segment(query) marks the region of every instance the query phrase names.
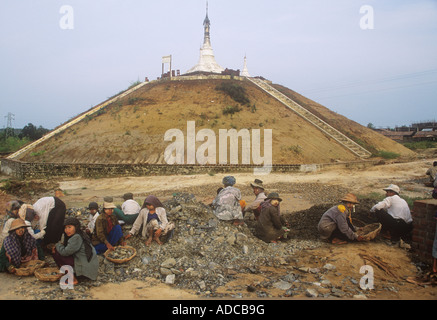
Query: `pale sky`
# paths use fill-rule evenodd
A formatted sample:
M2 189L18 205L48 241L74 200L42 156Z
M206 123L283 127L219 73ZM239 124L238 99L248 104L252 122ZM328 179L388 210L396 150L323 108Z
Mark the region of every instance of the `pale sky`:
M274 82L285 86L365 126L369 123L382 127L410 124L417 121L437 120L437 0L268 0L209 0L209 17L211 21L211 40L216 60L222 67L242 70L245 54L251 76L262 76ZM14 114L13 127L21 128L29 123L51 129L98 104L126 88L135 81L153 80L161 75L161 57L172 54L174 68L184 73L198 62L200 48L203 42L203 21L205 17L206 0L164 1L132 0L1 0L0 5L0 104L1 128L5 128L8 112ZM69 11L60 11L64 5L69 5ZM364 6L373 10L373 17L370 10L359 11ZM66 20L67 12L74 19Z

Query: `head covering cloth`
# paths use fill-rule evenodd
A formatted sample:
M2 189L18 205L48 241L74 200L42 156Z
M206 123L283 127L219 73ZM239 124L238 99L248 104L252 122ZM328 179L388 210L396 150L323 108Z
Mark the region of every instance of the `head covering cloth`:
M79 234L82 238L84 242L85 247L85 251L87 258L88 263L91 259L93 255L92 246L91 240L87 234L83 232L80 222L77 218L72 217L68 217L64 222L64 226L70 225L74 226L76 230L76 234ZM67 246L68 240L72 237L68 237L64 230L64 246Z
M223 178L222 183L226 186L231 186L235 185L236 181L235 177L231 176L227 176Z
M142 208L146 208L146 204L150 204L154 206L155 208L162 207L163 207L163 205L159 199L155 196L151 195L149 197L148 195L144 201Z

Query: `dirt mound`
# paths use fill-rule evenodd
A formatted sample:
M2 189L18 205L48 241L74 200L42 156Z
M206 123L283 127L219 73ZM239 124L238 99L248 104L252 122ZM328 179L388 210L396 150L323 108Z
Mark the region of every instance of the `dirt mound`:
M272 148L273 164L290 164L327 163L340 160L345 161L357 160L356 156L275 99L248 81L224 80L184 81L160 82L146 85L123 98L117 100L99 111L19 156L16 159L28 162L74 163L138 163L165 164L164 152L171 142L164 141L164 134L171 129L181 130L184 135L185 157L187 153L187 121L195 121L196 134L202 129L211 129L216 135L216 163L219 163L219 130L260 129L262 139L264 129L273 129ZM415 154L399 144L328 109L285 88L286 93L291 93L296 100L361 145L376 153L382 150L396 153L408 157ZM226 93L215 88L225 82L240 87L250 102L244 104L237 102ZM239 146L239 163L242 164L242 141ZM196 149L204 143L196 142ZM228 142L228 158L230 150Z

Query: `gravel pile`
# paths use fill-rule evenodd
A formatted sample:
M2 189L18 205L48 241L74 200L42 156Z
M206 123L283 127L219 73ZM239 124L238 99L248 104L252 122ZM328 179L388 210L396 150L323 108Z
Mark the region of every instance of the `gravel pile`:
M29 291L19 285L16 292L37 299L89 299L89 289L107 283L118 283L130 280L145 280L151 277L179 288L193 290L203 297L230 297L216 292L216 289L234 279L236 274L243 273L261 274L260 266L279 267L295 262L293 255L302 250L316 248L322 244L318 238L317 224L322 214L333 205L337 203L339 198L345 194L345 190L335 187L336 192L308 185L304 185L306 194L321 203L308 210L290 214L285 212L282 213L291 226L291 233L288 240L276 244L263 242L254 236L255 219L251 216L245 218L246 224L242 226L235 226L228 222L220 221L214 216L210 207L196 200L195 194L180 192L174 193L172 199L162 202L168 214L168 219L176 225L173 236L160 246L153 242L151 246L145 246L145 240L139 235L130 238L126 243L137 250L137 256L125 264L115 264L105 259L103 255L99 256L100 262L98 281L83 280L72 290L61 290L58 283L41 283L36 280L39 290ZM284 297L303 293L311 297L312 292L306 292L305 284L292 288L291 284L299 282L299 274L291 273L284 277L273 279L259 287L246 288L253 291L261 298L269 296L264 289L271 287L284 288ZM70 208L66 215L79 217L85 227L88 217L87 208ZM354 292L348 293L330 292L328 295L352 297ZM321 282L328 269L324 270L306 270L306 272L320 273ZM362 216L365 220L368 205L364 204ZM124 234L127 234L131 226L123 225ZM45 259L53 266L53 259L49 256ZM285 186L277 185L275 190L282 190ZM299 191L303 192L299 185Z

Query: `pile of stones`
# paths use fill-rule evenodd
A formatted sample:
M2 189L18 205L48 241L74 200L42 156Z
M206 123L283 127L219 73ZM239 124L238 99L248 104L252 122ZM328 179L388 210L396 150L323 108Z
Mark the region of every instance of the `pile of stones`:
M134 247L137 251L137 255L127 263L115 264L105 259L103 255L99 255L100 267L97 281L82 281L72 290L61 290L57 284L42 284L43 289L32 293L34 299L89 299L89 289L95 286L100 286L107 283L117 283L133 280L147 281L147 279L154 278L175 287L192 291L203 297L240 297L231 293L227 296L217 292L218 288L235 279L235 275L242 273L261 274L261 268L268 267L280 268L289 265L296 265L295 254L302 250L319 248L322 244L318 238L317 224L321 216L331 205L319 205L305 211L286 215L286 220L290 223L292 231L288 240L277 243L266 243L254 236L255 219L250 216L245 218L246 225L236 226L229 222L218 220L209 206L197 201L195 195L188 193L174 193L172 199L163 202L169 220L175 224L174 233L160 245L153 242L150 246L145 246L145 241L140 234L127 240L127 245ZM314 292L308 290L308 286L301 278L303 273L315 273L320 279L320 284L329 288L329 284L324 282L324 275L333 270L336 266L328 266L319 270L295 270L284 276L272 279L255 287L248 287L247 291L253 291L261 298L269 296L265 289L274 287L282 288L285 297L300 294L314 297ZM78 217L84 226L88 223L89 216L86 208L70 208L66 215ZM351 297L360 293L354 284L354 291L346 292L336 288L330 288L325 297ZM131 230L131 225L122 225L125 236ZM51 257L47 257L48 262L52 264Z

